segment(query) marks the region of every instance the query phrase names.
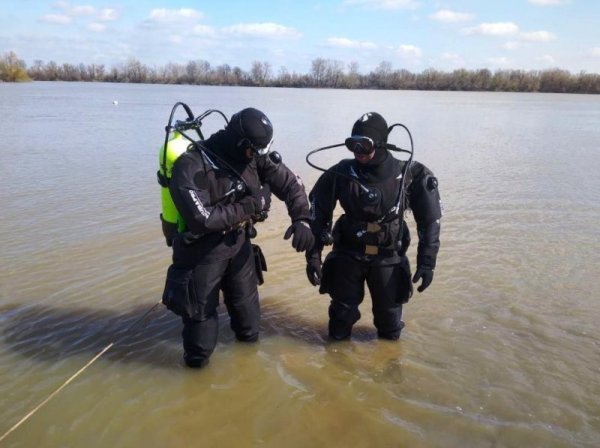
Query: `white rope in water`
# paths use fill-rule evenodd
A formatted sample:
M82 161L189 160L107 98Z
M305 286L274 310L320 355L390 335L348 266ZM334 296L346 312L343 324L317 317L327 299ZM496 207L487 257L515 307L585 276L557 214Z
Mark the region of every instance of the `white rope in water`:
M101 356L111 348L115 344L112 342L108 345L91 360L83 367L73 375L67 380L59 387L53 392L43 401L39 404L27 414L4 434L0 438L0 442L3 440L11 433L15 430L23 423L34 414L43 406L55 396L70 383L79 375Z
M113 341L106 346L85 365L69 378L65 382L34 408L0 437L0 443L10 434L14 431L33 415L41 408L59 393L78 376L90 366L113 346L119 341L115 342ZM161 303L161 301L159 301L139 319L132 324L126 331L125 338L134 326L141 321Z

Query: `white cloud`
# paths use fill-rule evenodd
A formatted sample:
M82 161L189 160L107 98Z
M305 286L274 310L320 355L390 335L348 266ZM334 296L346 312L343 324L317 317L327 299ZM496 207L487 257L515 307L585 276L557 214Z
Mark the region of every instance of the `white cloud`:
M419 4L417 1L413 0L345 0L344 4L350 6L357 6L364 7L368 9L388 10L407 9L414 9L418 8Z
M159 8L151 10L149 18L150 22L165 23L171 23L183 20L198 20L203 18L203 13L199 11L190 8L172 9Z
M511 63L509 59L505 57L492 57L487 59L492 65L501 67L505 67L509 65Z
M589 50L589 55L593 57L600 57L600 47L594 47Z
M91 23L89 23L87 27L90 31L97 32L102 32L106 30L106 25L104 24L93 22Z
M352 40L345 38L333 37L327 39L328 44L334 47L348 48L361 49L374 49L378 47L374 43L366 41L358 41Z
M515 50L522 46L523 45L519 42L514 41L510 41L503 44L503 48L507 50Z
M523 32L520 34L520 38L527 41L536 42L548 42L556 39L556 37L553 33L546 31L536 31L534 32Z
M458 54L454 53L450 53L446 52L441 55L441 59L447 61L448 61L455 65L463 65L464 63L464 58Z
M213 27L205 25L199 24L195 25L192 29L192 33L195 35L206 36L211 36L215 35L215 31Z
M183 42L183 37L179 35L169 35L167 39L170 43L177 44L181 44L179 43Z
M42 16L40 19L42 22L54 24L67 24L71 23L71 18L65 15L61 14L49 14Z
M441 65L441 67L445 67L449 69L463 68L466 66L466 62L464 58L459 54L455 53L445 52L440 57L438 61L434 60L430 62L432 66Z
M116 10L114 9L109 8L105 8L101 10L100 10L97 16L98 20L106 21L110 21L115 20L118 18L118 14Z
M93 6L87 5L77 5L71 6L69 2L65 1L58 1L52 6L56 9L61 10L62 14L70 18L81 17L90 17L95 16L96 20L107 21L115 20L118 15L116 9L104 8L99 10Z
M64 9L66 13L72 16L90 16L96 14L96 10L93 6L89 6L85 5L83 6L75 6L68 8Z
M511 22L497 22L493 23L482 23L474 27L466 28L460 31L464 34L471 35L475 34L496 36L511 35L518 33L519 27L515 23Z
M473 14L456 12L448 10L440 10L435 13L428 16L430 19L446 23L453 23L471 20L475 16L471 15Z
M543 56L537 57L536 60L548 65L551 65L556 63L555 58L549 55L545 55Z
M95 7L87 5L80 5L72 6L66 1L59 1L54 4L53 7L62 11L62 13L70 17L83 16L90 16L95 15L97 11Z
M565 4L569 3L569 0L527 0L532 4L542 6L551 6Z
M397 52L400 57L407 58L420 58L422 57L422 53L421 49L413 45L407 44L403 44L398 47Z
M273 23L249 23L247 24L239 24L224 28L224 31L229 34L258 37L275 38L285 37L292 38L297 38L303 36L293 28L285 27L285 26Z

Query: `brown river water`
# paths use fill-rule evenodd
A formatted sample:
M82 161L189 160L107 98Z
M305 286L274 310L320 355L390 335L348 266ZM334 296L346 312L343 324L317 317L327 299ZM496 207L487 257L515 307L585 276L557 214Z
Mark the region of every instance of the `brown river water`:
M111 343L115 344L1 442L1 447L185 447L190 446L263 447L594 447L600 445L600 97L545 94L317 90L38 82L0 85L1 136L0 315L0 437ZM319 174L304 162L308 150L344 141L354 121L365 111L379 111L390 123L401 122L409 127L415 141L415 159L429 166L437 175L445 207L440 252L433 285L405 306L406 326L398 343L377 340L368 295L361 307L362 315L350 341L332 344L326 337L328 297L322 296L305 280L304 259L282 237L289 221L283 203L275 203L268 221L259 225L257 241L265 252L269 268L259 289L262 310L261 339L256 345L236 343L225 309L221 307L218 346L207 368L197 371L183 367L179 320L159 303L170 255L160 232L157 154L171 108L176 101L184 101L197 113L216 107L228 115L250 105L265 111L275 125L275 145L287 165L300 174L309 190ZM318 154L313 161L325 167L350 154L343 149ZM205 124L205 134L218 129L223 123L211 116ZM407 137L397 130L390 140L406 147ZM415 243L408 252L415 264Z

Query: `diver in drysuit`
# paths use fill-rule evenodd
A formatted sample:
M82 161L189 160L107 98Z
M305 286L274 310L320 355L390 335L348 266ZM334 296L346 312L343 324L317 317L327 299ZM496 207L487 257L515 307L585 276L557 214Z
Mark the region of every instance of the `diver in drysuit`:
M403 218L405 208L410 207L416 222L419 240L417 254L417 268L412 282L422 281L417 291L423 292L432 282L440 243L440 221L442 210L437 180L427 167L411 159L404 161L394 158L388 150L388 135L391 129L380 114L372 112L364 115L355 122L351 136L345 143L348 149L354 153L354 159L345 159L328 169L317 181L309 196L311 207L311 225L316 242L312 250L306 252L308 280L314 285L320 285L320 294L328 293L331 297L328 328L330 339L341 340L349 338L354 324L360 319L359 305L364 301L365 281L371 294L374 322L379 338L397 340L404 325L402 318L402 307L412 295L411 273L406 251L410 243L409 230ZM331 229L333 212L338 200L344 212ZM321 252L328 240L332 240L333 247L322 265Z
M277 153L269 151L273 136L272 124L265 114L255 108L246 108L232 116L226 128L193 145L175 161L169 186L173 202L186 225L172 239L173 263L169 269L163 301L172 310L183 317L183 330L184 362L191 367L203 367L208 361L217 343L219 290L221 291L231 320L230 325L239 341L253 342L258 339L260 313L255 258L257 246L251 244L250 239L254 232L252 222L260 218L269 208L272 193L286 204L292 223L285 234L284 239L292 238L292 246L298 251L305 251L313 245L314 239L309 226L309 206L304 187L298 177L283 163Z

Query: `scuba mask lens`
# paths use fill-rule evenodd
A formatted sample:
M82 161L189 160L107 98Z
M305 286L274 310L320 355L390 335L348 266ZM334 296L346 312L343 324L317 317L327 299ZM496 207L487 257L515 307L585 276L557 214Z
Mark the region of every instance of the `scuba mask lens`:
M252 151L252 155L264 156L269 153L270 148L273 143L274 139L273 139L264 147L259 147L255 145L248 138L244 138L238 142L237 146L241 148L241 149L248 148Z
M373 140L368 137L355 135L350 137L345 140L345 144L348 149L353 152L357 154L366 155L371 154L375 149L375 145Z
M252 148L256 154L257 154L260 156L264 156L269 153L270 148L274 141L274 139L270 139L272 140L263 148L258 148L253 146Z

